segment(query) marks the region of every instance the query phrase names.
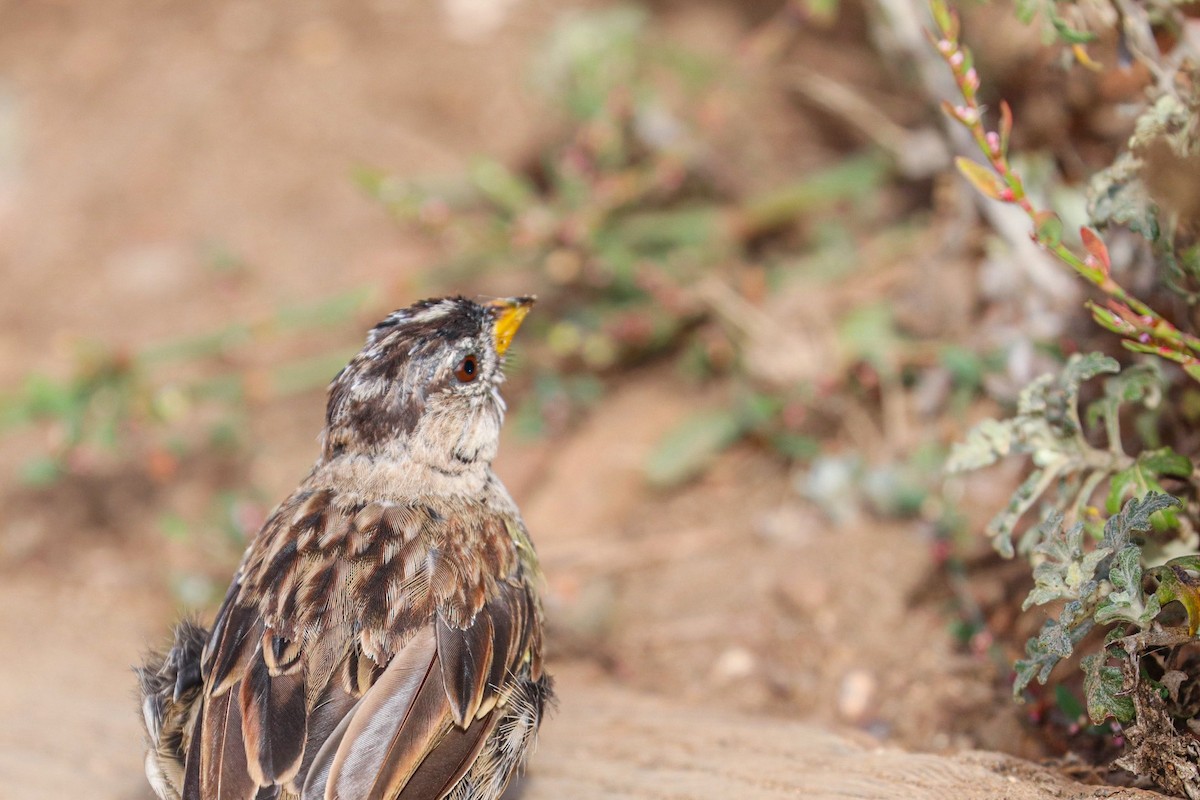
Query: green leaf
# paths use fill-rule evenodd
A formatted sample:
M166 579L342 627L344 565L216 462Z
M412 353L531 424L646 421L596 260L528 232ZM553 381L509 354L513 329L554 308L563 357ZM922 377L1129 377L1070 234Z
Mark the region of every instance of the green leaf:
M1115 474L1112 478L1105 508L1110 514L1115 513L1126 497L1140 498L1150 493L1165 494L1159 479L1160 474L1178 477L1189 477L1193 469L1190 460L1165 447L1155 450L1142 452L1133 465ZM1174 508L1165 507L1150 518L1155 530L1168 530L1178 526L1178 514Z
M1138 457L1138 463L1144 470L1158 476L1167 475L1180 478L1187 478L1192 474L1193 468L1192 462L1186 456L1176 453L1169 447L1164 447L1156 450L1143 452Z
M64 471L62 465L59 460L51 457L40 457L31 460L24 464L20 471L20 480L28 486L46 486L54 483L61 477Z
M1068 686L1060 684L1054 687L1054 695L1057 706L1066 719L1076 722L1081 721L1087 712L1084 704Z
M1105 381L1105 394L1120 403L1142 403L1148 408L1155 408L1160 404L1164 382L1164 377L1158 362L1148 362L1127 367L1118 374Z
M752 430L761 430L768 427L778 414L783 406L783 400L778 396L763 392L751 392L741 398L739 404L739 411L745 427Z
M1181 566L1164 566L1155 569L1151 573L1160 581L1155 596L1164 607L1171 602L1180 602L1186 611L1188 618L1189 635L1194 636L1200 626L1200 593L1194 580L1190 578Z
M1138 532L1147 532L1152 528L1151 517L1156 512L1181 505L1180 501L1169 495L1150 491L1143 499L1131 498L1117 515L1109 518L1104 527L1104 533L1101 546L1110 548L1114 551L1119 551L1131 543L1132 534Z
M1110 654L1117 656L1125 654L1124 648L1116 644L1119 640L1124 638L1127 634L1126 626L1122 625L1117 625L1109 630L1104 639L1103 646Z
M1156 617L1161 609L1161 601L1153 594L1148 601L1142 589L1141 547L1131 544L1119 551L1113 560L1108 576L1113 589L1101 602L1094 615L1095 622L1105 624L1119 620L1126 620L1144 628Z
M1103 373L1119 373L1120 365L1114 358L1098 352L1071 355L1064 369L1062 378L1059 382L1065 387L1073 387L1077 395L1079 385L1084 382Z
M1055 213L1051 211L1039 211L1034 215L1035 237L1038 242L1047 247L1052 248L1058 246L1061 242L1064 228L1061 218Z
M733 411L722 410L700 413L685 420L663 438L651 455L645 467L646 476L651 483L660 487L670 487L678 485L700 474L713 458L739 439L745 431L743 416Z
M1073 28L1065 19L1053 12L1053 7L1051 4L1050 19L1051 23L1061 40L1068 44L1085 44L1093 41L1097 38L1095 34L1087 31L1083 31Z
M1192 554L1171 559L1163 566L1174 568L1178 568L1195 572L1200 572L1200 554Z
M1012 535L1018 522L1038 498L1044 489L1046 474L1044 470L1034 469L1026 478L1014 493L1005 508L998 513L988 524L987 529L992 538L992 545L1003 558L1011 558L1015 554L1012 542ZM1021 552L1027 552L1024 547Z
M1000 459L1015 451L1019 453L1019 425L1013 420L998 421L993 419L985 419L968 432L965 441L953 444L945 466L946 472L955 473L970 471L994 464Z
M1081 522L1064 531L1062 515L1054 514L1043 525L1039 537L1042 541L1033 551L1046 557L1034 567L1033 576L1036 584L1023 603L1022 610L1061 599L1071 600L1091 595L1095 588L1095 571L1100 562L1112 553L1108 548L1100 547L1084 552L1085 530Z
M1047 620L1038 636L1030 638L1026 644L1027 659L1018 660L1015 665L1016 674L1013 687L1014 697L1019 697L1021 693L1035 677L1039 683L1044 685L1052 671L1059 661L1071 655L1075 646L1092 628L1092 622L1086 619L1076 625L1064 624L1064 618L1068 619L1073 615L1065 609L1059 620Z
M936 26L943 37L952 40L957 39L955 27L956 28L954 16L946 0L931 0L930 7Z
M1015 12L1018 20L1025 24L1030 23L1036 15L1039 9L1039 4L1037 0L1016 0Z
M1136 493L1132 488L1137 486L1137 464L1120 471L1113 475L1110 481L1109 492L1105 502L1106 511L1111 515L1116 513L1125 499L1132 494L1136 497Z
M81 404L86 402L85 398L80 397L78 390L68 382L60 382L39 374L32 374L26 379L23 392L25 400L24 404L30 417L63 418L77 412Z
M1017 660L1014 665L1015 673L1013 684L1013 694L1015 698L1019 698L1023 690L1036 678L1043 685L1060 659L1057 655L1046 652L1038 637L1031 637L1026 644L1026 658Z
M1084 689L1089 717L1093 723L1099 725L1110 717L1114 717L1123 724L1133 722L1135 715L1135 708L1133 700L1126 692L1124 686L1124 676L1119 668L1105 665L1106 655L1093 654L1082 659L1081 664L1084 674Z
M536 190L527 180L508 169L505 165L494 159L481 158L476 160L471 167L470 177L473 184L496 207L510 215L517 215L536 201Z
M821 452L821 442L815 437L795 433L783 432L770 434L768 438L771 447L786 458L797 461L805 461L813 458Z
M1136 332L1136 328L1112 311L1088 300L1085 304L1091 311L1094 321L1102 327L1109 331L1123 336L1132 334Z
M995 174L988 168L963 156L959 156L954 160L959 171L979 192L992 199L1002 200L1002 191L1006 188Z
M1130 230L1143 236L1152 243L1157 242L1162 232L1157 205L1153 202L1141 177L1143 161L1131 152L1127 151L1120 154L1111 166L1094 174L1088 183L1088 216L1094 224L1100 227L1117 226L1128 226Z
M853 361L865 361L881 372L890 372L893 368L895 350L899 340L894 321L894 310L891 302L879 302L859 306L845 316L838 326L838 341L847 358Z
M981 386L989 367L986 359L971 349L956 344L946 344L939 349L938 356L939 363L950 375L955 386L973 390Z

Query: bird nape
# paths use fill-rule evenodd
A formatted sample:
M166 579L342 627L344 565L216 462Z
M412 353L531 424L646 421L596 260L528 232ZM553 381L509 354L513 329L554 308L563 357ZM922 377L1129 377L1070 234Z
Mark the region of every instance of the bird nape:
M180 623L169 651L153 655L138 669L147 739L146 773L162 800L362 799L497 800L524 762L552 693L542 662L542 615L537 558L516 504L492 471L505 407L499 394L505 353L534 299L515 298L482 303L458 297L423 301L392 313L371 330L364 347L331 383L320 453L310 473L273 513L251 541L209 631L191 622Z

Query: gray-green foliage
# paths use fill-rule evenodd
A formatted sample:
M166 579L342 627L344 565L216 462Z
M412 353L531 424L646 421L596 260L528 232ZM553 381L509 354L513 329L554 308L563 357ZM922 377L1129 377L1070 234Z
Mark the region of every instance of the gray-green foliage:
M1103 538L1097 543L1087 532L1082 522L1065 529L1060 515L1054 515L1039 531L1044 540L1034 548L1034 556L1044 558L1034 566L1035 585L1023 603L1023 610L1057 601L1065 601L1058 618L1047 620L1038 636L1026 642L1027 657L1017 662L1013 690L1018 696L1035 677L1044 684L1058 661L1072 655L1075 647L1095 625L1125 621L1142 628L1149 626L1162 609L1155 593L1146 594L1142 587L1142 547L1136 543L1135 534L1151 530L1151 515L1179 505L1179 501L1168 495L1150 492L1143 499L1131 498L1120 511L1105 522ZM1104 700L1088 693L1089 708L1104 706Z
M1061 9L1065 6L1069 14L1073 9L1069 5L1051 0L1017 0L1015 7L1017 18L1027 24L1040 15L1045 23L1043 37L1047 42L1058 39L1067 44L1083 44L1096 39L1095 34L1078 26L1066 17Z
M1128 149L1119 155L1110 166L1095 173L1088 184L1088 216L1097 227L1125 227L1141 236L1149 243L1170 286L1193 303L1200 299L1200 246L1193 235L1180 233L1189 226L1172 208L1163 208L1146 180L1153 159L1157 159L1160 172L1175 172L1163 164L1183 165L1200 155L1200 118L1195 109L1196 97L1181 97L1171 93L1164 93L1146 107L1137 121L1127 144Z
M1007 420L984 420L953 450L946 468L953 472L980 469L1013 454L1030 456L1033 469L1004 509L989 524L994 547L1007 558L1020 554L1031 564L1034 585L1021 607L1025 612L1036 606L1057 607L1057 613L1047 619L1038 635L1027 641L1026 656L1015 664L1014 694L1019 696L1033 679L1045 684L1057 663L1072 656L1086 636L1101 625L1124 637L1126 629L1150 630L1167 604L1179 600L1188 611L1190 631L1200 616L1200 603L1189 575L1200 567L1198 556L1184 556L1147 571L1141 536L1151 531L1170 532L1182 525L1178 500L1163 491L1163 477L1188 478L1193 470L1190 460L1163 446L1128 455L1122 445L1122 411L1153 414L1162 397L1162 378L1154 365L1137 365L1121 371L1115 359L1096 353L1070 357L1060 374L1040 376L1021 393L1016 414ZM1083 661L1088 712L1096 723L1110 716L1127 723L1135 716L1132 701L1122 691L1130 664L1137 660L1114 639L1106 642L1104 654L1092 654ZM1106 373L1103 394L1080 413L1080 395L1082 383ZM1036 506L1041 521L1029 525L1014 548L1013 531ZM1092 504L1096 498L1104 498L1105 522ZM1125 666L1110 666L1109 659L1126 656ZM1147 592L1144 578L1151 577L1156 587Z
M1003 510L990 521L988 529L997 550L1006 557L1034 552L1041 542L1043 527L1031 527L1014 551L1012 536L1017 524L1040 500L1050 507L1044 518L1054 511L1071 522L1087 519L1093 496L1107 481L1106 508L1113 514L1126 498L1161 490L1161 475L1190 475L1190 462L1166 448L1144 452L1135 457L1125 453L1121 445L1120 415L1122 407L1136 405L1152 413L1161 400L1161 376L1153 364L1136 365L1121 372L1115 359L1095 353L1071 356L1060 374L1040 376L1021 392L1016 415L1006 420L985 420L970 431L965 441L955 446L946 465L949 472L962 472L988 466L1010 455L1030 455L1034 468ZM1120 373L1106 380L1103 397L1090 404L1082 420L1079 410L1079 392L1083 382L1104 373ZM1095 447L1088 438L1089 428L1105 434L1105 447Z

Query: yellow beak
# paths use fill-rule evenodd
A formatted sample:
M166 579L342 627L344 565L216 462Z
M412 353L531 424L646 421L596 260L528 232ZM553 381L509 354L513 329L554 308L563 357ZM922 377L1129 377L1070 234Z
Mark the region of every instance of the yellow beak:
M536 298L532 296L527 297L505 298L492 301L488 305L497 309L495 329L495 348L498 355L504 355L511 343L517 331L534 303Z

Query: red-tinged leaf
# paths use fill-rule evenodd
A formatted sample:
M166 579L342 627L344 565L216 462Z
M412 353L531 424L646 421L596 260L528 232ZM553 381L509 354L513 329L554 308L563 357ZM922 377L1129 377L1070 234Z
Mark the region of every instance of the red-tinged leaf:
M1088 305L1092 313L1094 320L1100 325L1110 331L1123 335L1127 335L1135 332L1135 329L1113 312L1089 302Z
M1038 242L1049 248L1057 247L1061 242L1063 231L1063 224L1061 219L1054 211L1045 210L1038 212L1034 215L1035 233Z
M1174 362L1177 359L1171 359L1172 351L1163 349L1162 345L1157 344L1136 342L1131 339L1125 339L1121 344L1124 349L1131 350L1135 353L1143 353L1159 356ZM1116 331L1118 334L1122 331Z
M1189 635L1194 636L1200 626L1200 595L1197 591L1197 587L1192 581L1183 568L1179 567L1164 566L1156 569L1152 573L1159 581L1156 595L1163 606L1173 601L1179 601L1187 612Z
M1171 567L1177 567L1196 572L1200 572L1200 555L1193 554L1174 558L1169 560L1164 566Z
M1105 274L1109 273L1111 266L1110 256L1106 245L1102 238L1095 232L1086 227L1081 227L1080 232L1081 238L1085 247L1088 252L1097 262L1102 267Z
M1006 158L1013 124L1013 118L1011 108L1007 101L1000 100L1000 121L999 125L1000 151L1002 158Z
M1143 326L1144 320L1136 314L1133 310L1123 303L1110 298L1106 300L1106 306L1130 325L1138 329Z
M1001 183L998 177L987 168L980 164L964 157L960 156L956 158L956 165L961 174L979 191L986 196L998 200L1002 199L1002 192L1005 187Z
M1123 346L1130 351L1149 354L1185 365L1186 372L1188 363L1194 361L1193 357L1152 342L1143 343L1129 339L1121 341Z

